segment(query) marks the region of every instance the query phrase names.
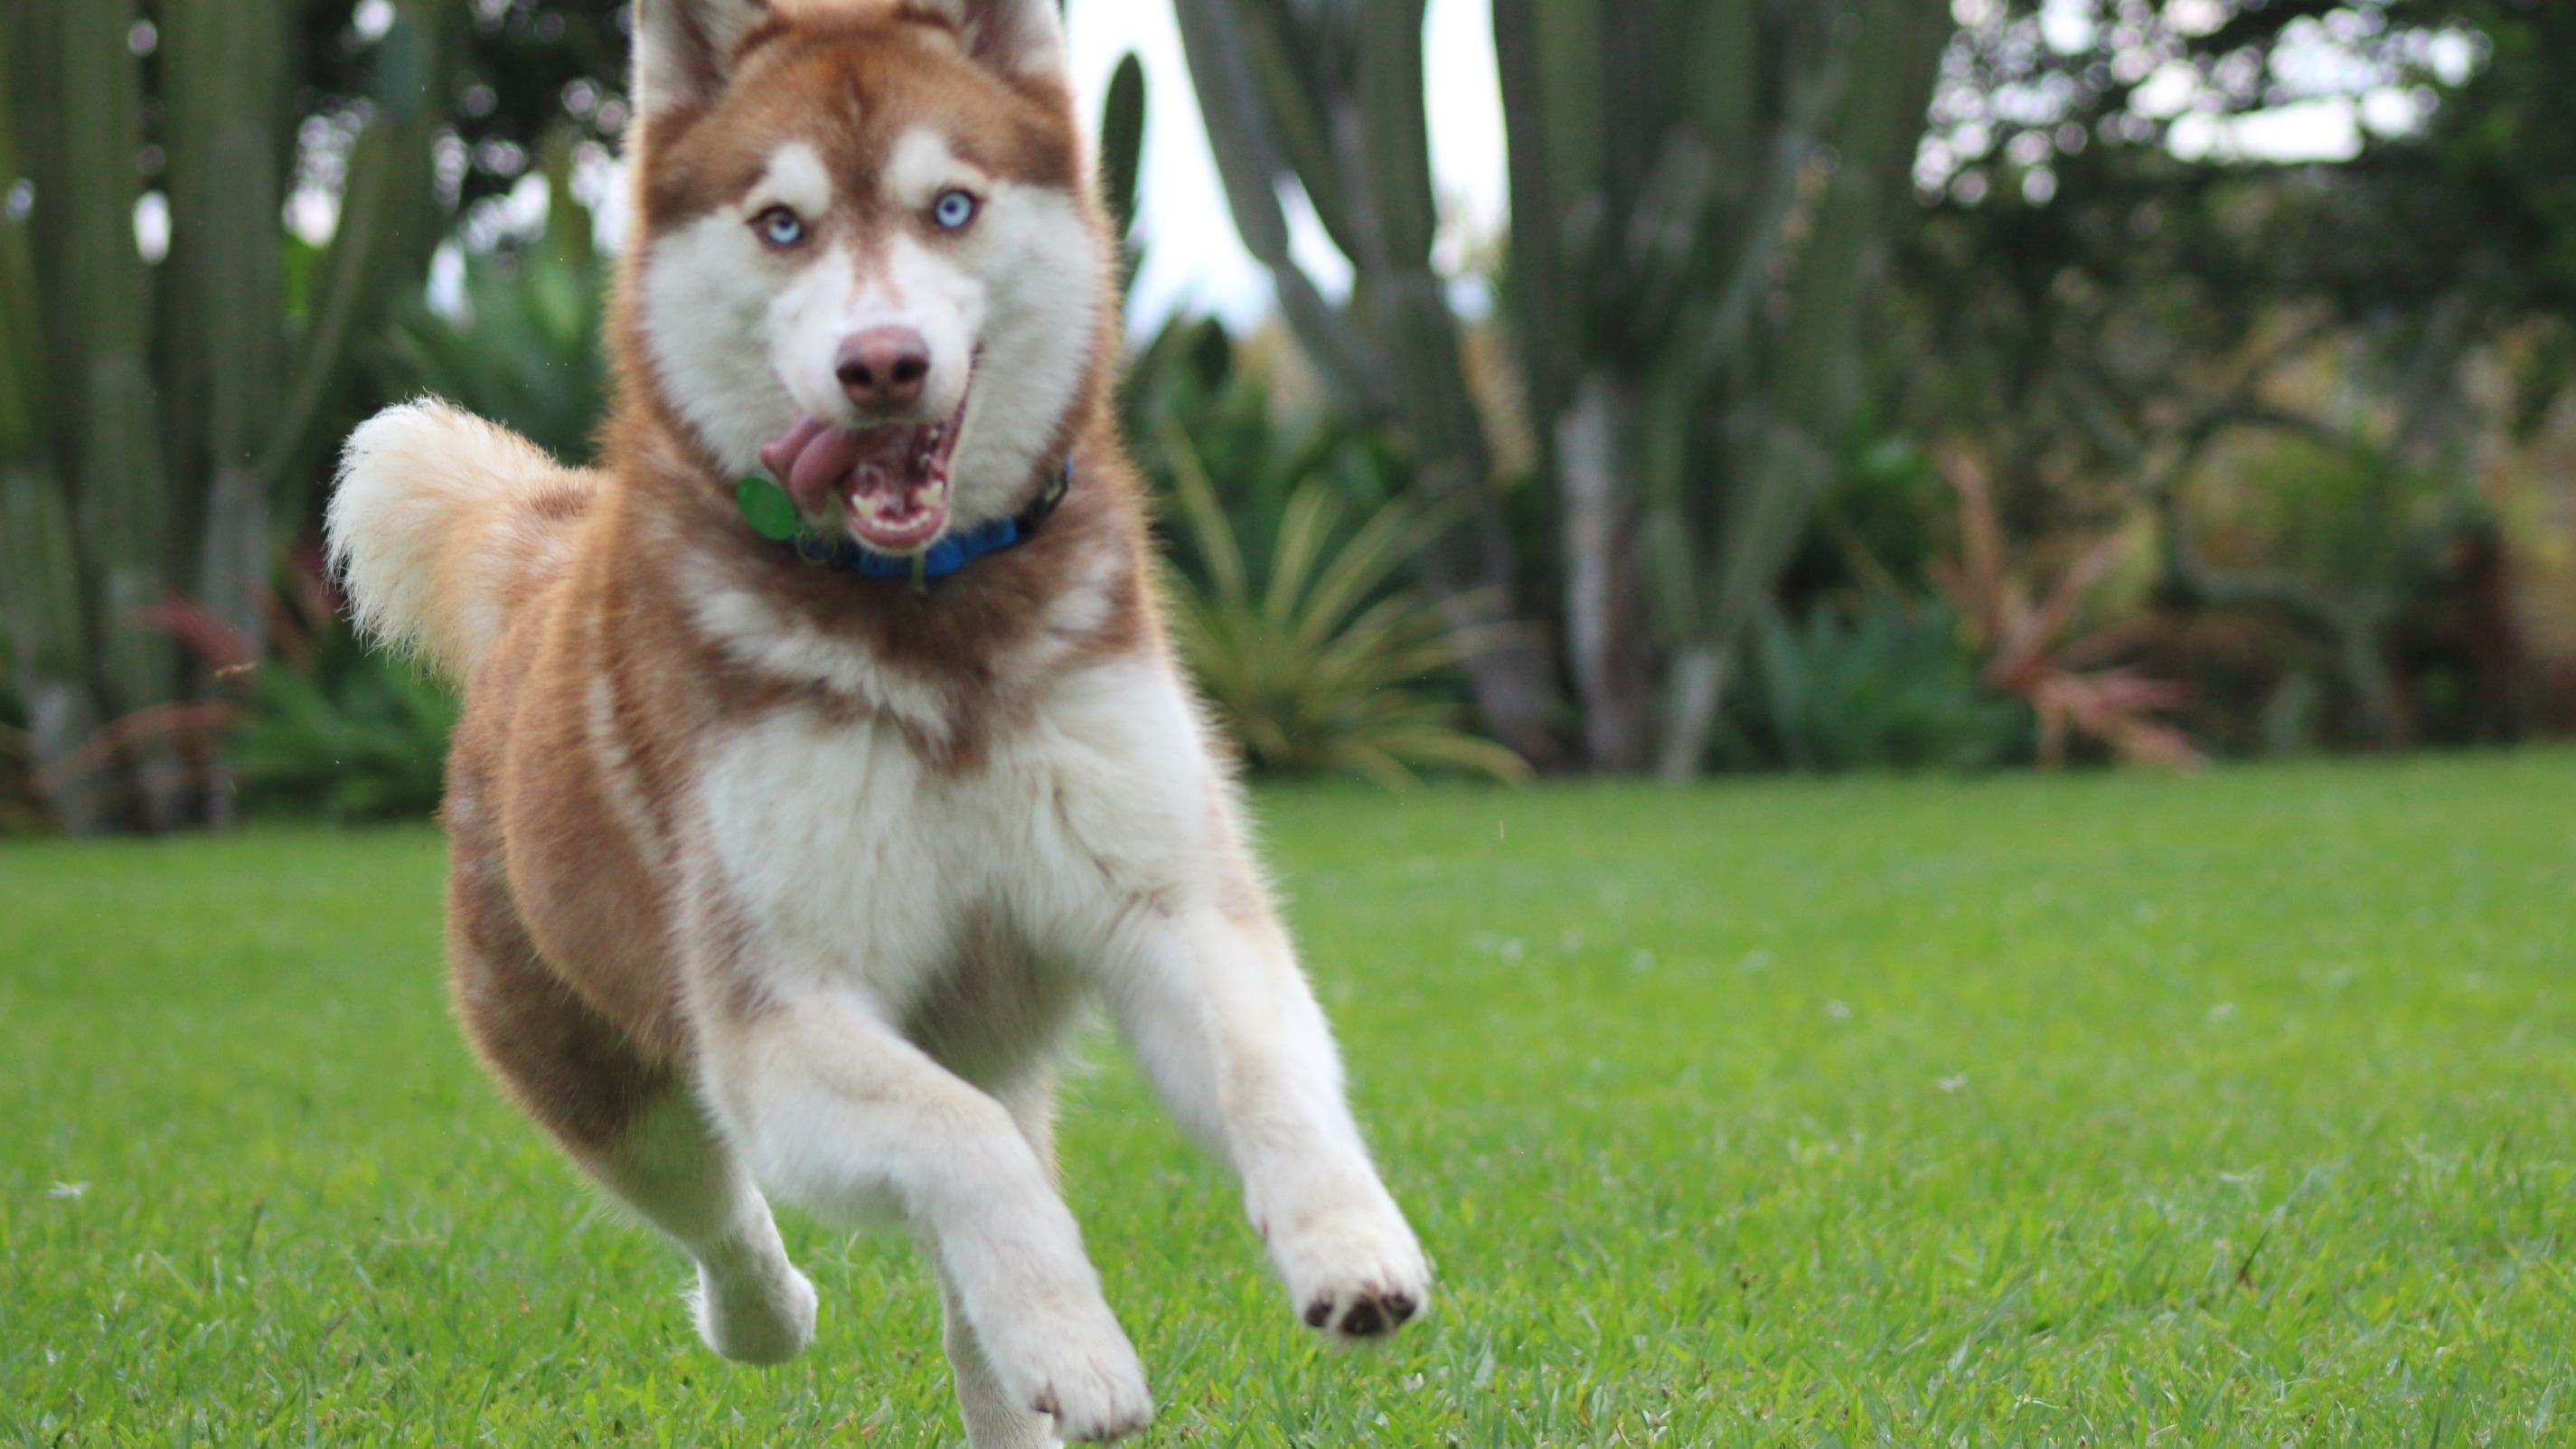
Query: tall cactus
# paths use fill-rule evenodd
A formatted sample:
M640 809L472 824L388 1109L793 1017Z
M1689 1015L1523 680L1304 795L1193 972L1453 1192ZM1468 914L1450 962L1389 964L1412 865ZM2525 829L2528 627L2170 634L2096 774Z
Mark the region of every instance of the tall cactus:
M0 595L43 786L62 826L77 832L128 826L156 830L227 818L224 782L202 792L160 722L189 718L179 705L215 690L147 616L174 596L195 598L254 648L260 643L276 518L295 518L355 339L368 335L396 278L416 275L436 237L429 159L440 59L456 0L397 0L395 24L379 44L373 113L349 161L338 233L315 273L306 327L290 335L283 305L281 198L295 112L289 60L302 9L296 0L163 0L157 7L172 249L157 278L138 255L133 234L145 98L134 0L0 0L0 189L25 179L0 226Z
M1883 212L1903 186L1949 17L1946 0L1492 0L1513 188L1510 293L1538 433L1557 481L1567 584L1565 635L1588 765L1610 771L1695 768L1715 715L1722 661L1783 568L1850 413L1857 317L1877 262ZM1468 522L1430 562L1435 590L1508 587L1513 571L1443 289L1427 260L1434 216L1423 112L1422 0L1176 0L1181 29L1227 195L1247 248L1273 273L1282 311L1342 405L1407 433L1427 483L1474 499ZM1525 754L1557 697L1546 663L1534 651L1494 657L1476 683L1490 723ZM1279 186L1298 183L1358 277L1348 309L1330 308L1290 255Z
M167 593L167 570L174 539L152 373L150 279L135 245L134 218L141 187L135 160L141 145L141 76L128 42L137 14L132 0L18 0L13 13L32 22L13 78L33 91L15 98L31 176L39 307L53 387L48 422L59 474L70 481L69 516L78 541L88 680L100 719L133 714L168 704L177 696L177 648L140 617ZM188 814L186 769L168 739L154 739L126 752L118 807L147 828L170 828ZM56 759L47 779L77 770Z
M1455 500L1461 522L1432 543L1423 555L1424 583L1454 622L1464 625L1512 615L1515 562L1490 474L1491 460L1461 364L1458 326L1429 258L1435 219L1422 86L1424 0L1354 0L1323 6L1287 0L1175 0L1180 29L1229 206L1247 248L1272 274L1281 309L1333 400L1354 417L1390 425L1407 441L1419 482L1435 497ZM1549 659L1532 638L1469 660L1470 682L1485 723L1503 742L1542 768L1562 759L1552 728L1563 704ZM1347 307L1334 307L1291 255L1281 185L1300 186L1357 275Z
M0 617L12 637L16 687L29 717L34 756L40 767L69 758L100 727L98 692L91 676L85 587L67 493L55 457L53 387L35 259L34 184L18 134L14 101L44 69L43 56L20 56L27 40L50 41L50 27L0 26L0 185L10 188L5 211L0 211ZM106 804L91 780L47 771L49 801L65 829L95 831L106 819Z
M1902 198L1949 17L1948 0L1819 0L1789 7L1756 0L1494 0L1494 25L1510 149L1514 304L1529 387L1559 482L1568 550L1568 640L1595 767L1685 774L1697 769L1716 716L1725 661L1784 568L1852 415L1859 315L1878 265L1887 210Z

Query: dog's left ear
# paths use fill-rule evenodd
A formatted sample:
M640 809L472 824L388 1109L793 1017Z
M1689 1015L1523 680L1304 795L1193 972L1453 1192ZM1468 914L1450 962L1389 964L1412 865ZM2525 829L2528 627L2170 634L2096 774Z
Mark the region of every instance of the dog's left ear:
M754 27L771 16L768 0L635 0L635 91L646 114L679 105L705 104L713 100L732 72L735 48Z
M1066 73L1066 49L1057 0L910 0L912 8L939 15L955 25L970 55L988 67L1008 75L1043 75L1061 77Z

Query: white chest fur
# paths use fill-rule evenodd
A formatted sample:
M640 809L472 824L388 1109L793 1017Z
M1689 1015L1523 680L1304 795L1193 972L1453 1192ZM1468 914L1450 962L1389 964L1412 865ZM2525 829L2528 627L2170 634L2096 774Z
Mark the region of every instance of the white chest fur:
M807 706L784 707L718 743L700 777L711 868L753 935L753 968L777 988L858 988L894 1016L906 1015L981 927L995 925L1065 965L1079 967L1103 950L1135 911L1170 910L1211 890L1219 785L1181 686L1160 662L1132 657L1065 677L1030 724L996 739L984 767L957 775L928 769L900 729L879 720L835 721Z

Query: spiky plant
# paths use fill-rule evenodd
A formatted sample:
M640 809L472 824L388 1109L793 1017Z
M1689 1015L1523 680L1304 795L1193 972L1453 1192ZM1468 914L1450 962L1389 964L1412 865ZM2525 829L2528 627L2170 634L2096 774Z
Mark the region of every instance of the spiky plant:
M1525 780L1530 767L1508 748L1458 728L1458 707L1425 688L1433 678L1498 638L1495 627L1456 629L1422 592L1399 581L1402 571L1447 520L1400 499L1380 505L1350 526L1352 511L1323 476L1309 476L1293 489L1280 515L1261 578L1245 564L1245 549L1185 431L1167 419L1157 438L1170 470L1179 517L1208 576L1200 583L1174 571L1168 582L1177 640L1221 726L1259 768L1295 773L1357 773L1393 789L1410 788L1422 767L1458 769L1506 781Z
M2158 717L2180 708L2186 697L2181 684L2149 677L2134 668L2100 665L2128 639L2118 625L2068 639L2086 597L2114 565L2125 542L2118 533L2092 543L2036 602L2010 565L1989 481L1981 463L1955 449L1942 458L1942 470L1960 497L1962 548L1957 564L1936 569L1936 579L1962 616L1965 634L1987 659L1979 675L1990 687L2023 697L2037 715L2039 765L2052 769L2065 763L2069 736L2076 733L2099 740L2124 762L2188 768L2204 759L2181 731Z

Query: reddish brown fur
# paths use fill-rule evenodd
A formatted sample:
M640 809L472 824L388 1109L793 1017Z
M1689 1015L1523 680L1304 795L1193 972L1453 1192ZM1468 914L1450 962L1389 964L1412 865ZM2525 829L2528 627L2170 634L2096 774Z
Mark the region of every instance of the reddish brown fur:
M681 898L672 859L699 742L783 703L806 701L863 715L868 703L747 669L694 622L688 554L825 636L866 644L887 669L948 696L954 726L912 741L935 770L977 770L995 728L1027 712L1045 679L1009 676L1000 662L1031 641L1084 562L1108 550L1120 561L1106 619L1069 649L1057 672L1109 655L1163 648L1146 569L1138 483L1118 447L1108 404L1115 319L1102 317L1085 388L1059 434L1078 484L1037 538L914 592L909 585L811 568L741 525L727 480L660 391L639 332L640 270L652 237L748 192L780 134L813 140L835 175L873 174L902 125L935 116L966 160L995 175L1082 192L1070 96L1052 80L1007 80L971 61L945 23L884 12L819 20L778 15L738 47L739 72L714 105L662 112L639 142L635 190L644 243L628 248L612 316L618 388L593 505L562 525L577 530L568 567L524 604L472 678L451 764L451 951L457 1012L488 1064L528 1110L578 1152L607 1144L682 1074L692 1051L669 904ZM592 729L593 691L605 691L624 759L603 759ZM742 1014L761 1007L747 986L708 1007Z

